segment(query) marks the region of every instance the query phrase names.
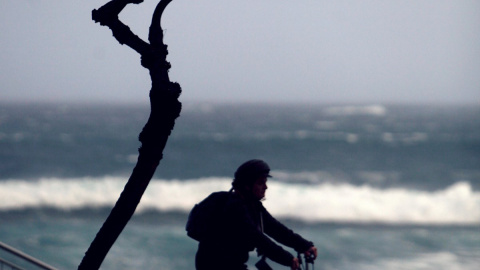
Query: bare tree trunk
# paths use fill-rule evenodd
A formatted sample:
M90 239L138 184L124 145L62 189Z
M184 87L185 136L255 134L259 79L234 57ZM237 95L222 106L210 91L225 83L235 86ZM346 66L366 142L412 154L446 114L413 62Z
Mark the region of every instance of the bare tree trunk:
M112 0L97 10L92 10L92 17L94 21L109 27L112 31L113 35L120 44L125 44L141 54L141 64L150 71L152 86L150 93L151 112L147 122L139 136L139 140L142 144L139 150L139 155L137 163L124 189L112 210L91 244L78 268L91 270L99 268L108 252L134 213L162 157L162 153L167 142L169 136L174 127L175 119L179 116L181 109L181 103L177 100L181 92L180 84L170 82L168 74L170 64L166 61L167 47L163 42L163 31L160 25L161 16L164 10L171 0L161 0L154 11L149 32L149 43L142 40L131 32L129 28L118 19L118 15L125 6L130 3L140 4L144 0Z

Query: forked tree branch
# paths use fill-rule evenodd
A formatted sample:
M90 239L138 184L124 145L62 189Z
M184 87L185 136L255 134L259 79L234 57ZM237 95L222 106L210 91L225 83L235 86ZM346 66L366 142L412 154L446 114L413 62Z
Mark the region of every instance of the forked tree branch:
M141 55L141 64L149 70L152 83L150 98L151 112L147 122L139 136L139 140L142 144L140 148L137 163L120 196L100 230L91 244L78 268L87 270L98 269L112 246L134 213L162 157L167 140L174 127L175 119L180 115L181 104L178 100L181 90L180 85L170 81L168 74L170 64L166 61L167 47L163 42L163 31L161 27L161 16L166 7L172 0L160 0L152 16L152 21L149 31L149 44L137 36L124 24L118 19L118 15L128 3L140 4L144 0L112 0L97 10L92 10L92 19L102 25L108 26L119 43L129 46Z

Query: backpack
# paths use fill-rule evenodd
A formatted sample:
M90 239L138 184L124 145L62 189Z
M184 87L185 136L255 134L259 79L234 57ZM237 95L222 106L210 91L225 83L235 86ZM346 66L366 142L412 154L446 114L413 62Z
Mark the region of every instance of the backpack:
M194 206L189 215L187 220L186 227L187 235L195 240L200 241L207 239L211 236L218 230L222 220L221 218L223 215L223 211L225 204L230 197L232 193L224 191L216 192L211 194L203 200Z

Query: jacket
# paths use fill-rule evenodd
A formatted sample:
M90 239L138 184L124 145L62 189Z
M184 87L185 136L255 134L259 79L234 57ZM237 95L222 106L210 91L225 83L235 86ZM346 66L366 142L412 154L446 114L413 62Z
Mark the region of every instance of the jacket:
M306 240L276 220L265 208L260 201L247 200L232 192L221 211L222 217L218 219L219 223L216 228L216 232L207 239L200 241L196 257L196 264L197 270L210 269L227 269L231 270L242 269L247 269L245 264L248 260L248 253L256 248L259 253L282 265L290 266L293 259L293 255L271 240L268 236L274 239L278 242L294 249L299 252L305 252L314 244Z

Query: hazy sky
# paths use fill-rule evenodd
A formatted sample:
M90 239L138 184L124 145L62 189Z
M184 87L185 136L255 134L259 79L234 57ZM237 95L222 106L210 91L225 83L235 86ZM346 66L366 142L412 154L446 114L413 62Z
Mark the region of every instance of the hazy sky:
M181 100L245 101L276 102L292 101L366 103L414 102L480 103L480 0L399 0L395 1L343 0L322 1L318 0L173 0L164 13L162 24L166 30L165 43L169 45L170 77L181 84L183 91ZM106 0L1 0L0 5L0 100L147 102L150 85L148 71L140 66L139 56L132 50L114 40L109 29L91 21L91 10L105 4ZM158 0L145 0L143 4L127 6L120 18L138 35L146 40L152 13Z

